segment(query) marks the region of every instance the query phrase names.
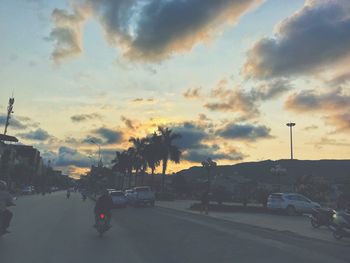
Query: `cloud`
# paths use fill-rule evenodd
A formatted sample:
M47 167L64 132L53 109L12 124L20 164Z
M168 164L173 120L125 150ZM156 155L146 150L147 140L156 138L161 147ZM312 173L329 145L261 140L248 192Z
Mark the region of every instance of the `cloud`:
M55 165L59 167L72 166L81 167L85 168L90 166L91 162L91 160L85 155L79 152L75 149L64 146L63 146L58 149L58 153L55 161Z
M323 148L323 146L335 146L340 147L338 146L345 147L349 147L350 145L350 143L349 143L345 141L339 141L332 139L331 139L327 137L322 137L320 140L314 143L312 143L315 147L316 148Z
M323 114L325 119L327 123L335 127L336 127L337 131L350 131L350 119L349 115L350 105L350 94L345 92L345 89L340 88L336 88L331 90L327 92L320 92L313 90L308 90L293 94L289 96L285 103L285 108L291 111L300 113L311 112L317 112Z
M143 98L136 98L130 101L135 104L142 104L153 103L156 101L152 98L145 99Z
M233 89L229 89L227 86L228 82L225 80L221 80L216 87L212 90L211 95L212 97L217 99L217 101L204 103L204 107L212 111L234 112L240 114L242 119L245 120L259 116L259 107L262 101L263 102L280 96L292 88L288 81L281 79L275 80L261 83L255 87L248 91L242 90L244 89L240 87L236 87Z
M210 120L205 114L201 113L199 115L199 120L202 121L210 121Z
M55 42L54 47L52 54L52 58L56 63L60 63L63 60L72 57L76 56L82 52L82 28L88 16L89 9L83 5L75 7L72 13L69 13L65 10L59 9L54 9L52 13L52 17L54 26L48 38L48 40Z
M121 120L123 121L126 126L127 127L132 130L136 129L135 128L135 127L132 120L125 117L126 116L121 116Z
M299 93L295 93L289 96L285 104L285 107L290 110L301 112L312 111L335 111L342 110L345 108L350 108L350 95L346 95L341 88L337 88L325 93L320 93L313 90L306 90Z
M28 125L24 123L20 120L15 117L11 117L10 121L9 122L9 128L7 129L13 128L18 130L19 129L26 129ZM5 126L6 122L7 115L0 115L0 125L1 125Z
M21 138L30 140L39 141L45 141L52 137L48 132L40 128L38 128L38 129L24 133L17 134L17 136L21 137Z
M174 125L171 126L171 129L176 133L178 133L182 136L174 142L179 148L184 149L193 149L204 148L207 146L203 145L203 140L208 139L209 135L205 130L189 122L185 122L185 123Z
M245 13L263 1L257 0L170 0L120 0L116 1L106 0L97 1L93 0L74 0L75 7L70 15L66 11L55 9L52 15L54 20L55 26L51 33L50 38L56 41L53 58L59 60L78 54L82 50L81 35L82 26L89 16L97 18L109 43L120 48L124 56L131 60L146 61L159 61L170 57L176 53L189 51L198 43L204 42L218 35L224 25L237 23L238 19Z
M194 149L187 151L183 154L183 158L188 161L200 163L208 158L210 158L213 160L229 160L234 161L243 160L245 156L245 155L237 151L236 151L229 153L225 153L218 151L217 152L215 148L209 148L205 149L199 149L201 150Z
M104 145L115 144L121 142L123 138L123 136L122 132L104 127L103 127L90 131L95 135L88 135L84 140L83 138L82 143L92 144L92 140L93 141L98 144Z
M270 134L271 129L263 125L242 124L228 123L222 128L216 131L216 134L226 139L234 139L248 141L255 141L259 139L271 138L272 136Z
M248 57L243 69L243 72L246 77L261 78L268 78L297 75L302 75L328 69L336 63L343 61L344 58L350 55L350 2L347 0L308 0L305 4L303 8L280 23L274 37L270 38L263 38L256 43L248 52Z
M120 142L122 139L122 134L121 132L106 128L103 127L96 130L95 129L95 134L99 135L104 139L106 144L112 144Z
M345 72L347 73L343 73L338 75L334 77L329 80L328 79L328 84L332 86L342 85L343 84L348 84L346 83L350 82L350 72Z
M201 97L200 90L201 92L201 88L199 87L195 88L190 88L183 93L183 96L188 99L197 99Z
M305 131L315 130L319 128L317 125L311 125L304 128Z
M93 114L79 114L71 116L71 120L74 122L82 122L95 119L101 119L102 117L101 115L96 113L91 113Z
M328 116L325 117L327 123L336 127L338 132L346 132L346 133L350 132L350 113L348 112L343 112L345 113L336 114Z

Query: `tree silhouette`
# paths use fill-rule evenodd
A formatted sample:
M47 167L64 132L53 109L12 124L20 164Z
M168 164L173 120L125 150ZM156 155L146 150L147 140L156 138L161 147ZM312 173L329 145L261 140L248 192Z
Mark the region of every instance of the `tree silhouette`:
M173 141L182 137L180 136L182 135L172 132L172 130L168 128L158 127L158 132L161 138L161 144L160 153L162 164L162 192L164 192L165 180L165 176L167 168L168 162L169 160L178 163L180 162L181 152L178 148L177 146L173 145Z
M161 159L161 148L162 146L161 141L161 137L155 132L150 136L146 138L147 142L145 146L145 150L144 155L145 153L145 159L147 163L147 165L151 170L151 183L154 188L154 173L157 166L159 166Z

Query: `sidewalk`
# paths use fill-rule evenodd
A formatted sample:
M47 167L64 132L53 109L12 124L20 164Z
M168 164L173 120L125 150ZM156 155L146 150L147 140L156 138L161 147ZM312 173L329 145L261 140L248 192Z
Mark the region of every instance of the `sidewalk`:
M317 239L333 242L349 244L349 239L344 239L338 242L333 238L332 233L328 228L324 227L315 230L311 225L308 216L294 216L292 217L284 215L254 213L233 212L210 212L209 215L202 215L225 220L237 223L241 223L259 227L269 229L280 231L289 231L296 234L307 237ZM201 214L197 211L190 210L191 203L192 204L199 201L185 200L179 200L175 201L157 201L156 206L164 208L172 209L195 214Z

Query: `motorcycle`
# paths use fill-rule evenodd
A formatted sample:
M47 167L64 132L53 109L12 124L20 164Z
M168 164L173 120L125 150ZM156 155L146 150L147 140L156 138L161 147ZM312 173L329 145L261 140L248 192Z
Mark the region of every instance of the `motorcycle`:
M333 237L338 240L342 239L344 237L350 238L350 213L342 212L337 212L333 217L334 222L336 225L336 227L334 231L333 232Z
M100 214L99 212L98 218L96 224L96 229L98 232L101 237L105 232L109 230L110 226L109 227L108 219L106 214L101 212Z
M329 228L335 228L335 224L333 221L333 216L336 212L335 210L327 208L314 208L312 214L310 217L310 222L313 228L318 228L321 226L326 226Z

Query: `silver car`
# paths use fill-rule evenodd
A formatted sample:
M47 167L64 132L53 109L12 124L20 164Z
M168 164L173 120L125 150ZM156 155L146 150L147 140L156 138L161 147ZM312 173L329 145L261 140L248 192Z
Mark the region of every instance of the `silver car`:
M284 210L286 211L288 215L294 215L298 213L311 213L314 208L319 208L321 207L319 203L311 201L311 200L304 196L300 194L294 193L273 193L268 197L267 208L271 210Z
M127 200L123 192L124 191L111 191L110 194L111 197L113 202L114 207L121 207L125 208L127 205Z

